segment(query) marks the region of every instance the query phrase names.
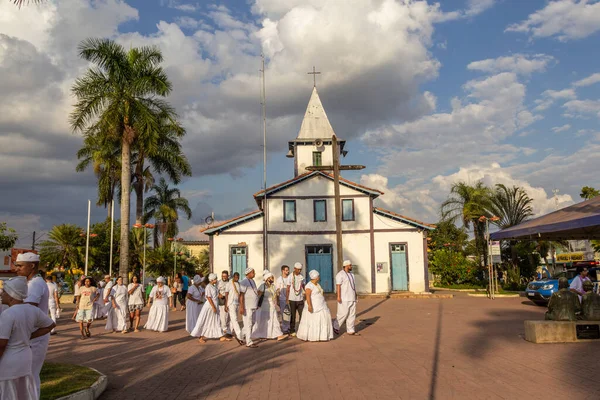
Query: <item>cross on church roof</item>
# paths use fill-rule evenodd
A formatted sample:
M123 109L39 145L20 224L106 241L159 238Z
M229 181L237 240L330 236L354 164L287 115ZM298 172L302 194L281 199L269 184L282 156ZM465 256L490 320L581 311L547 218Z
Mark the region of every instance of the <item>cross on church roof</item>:
M317 72L315 69L315 66L313 66L313 71L311 72L306 73L309 74L313 75L314 87L316 87L316 76L317 74L321 74L321 72Z

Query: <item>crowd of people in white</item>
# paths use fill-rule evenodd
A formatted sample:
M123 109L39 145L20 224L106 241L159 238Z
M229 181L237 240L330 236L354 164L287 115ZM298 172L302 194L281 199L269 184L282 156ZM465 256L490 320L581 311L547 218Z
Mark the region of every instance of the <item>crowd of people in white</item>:
M204 344L209 338L224 341L236 340L241 345L256 349L258 342L271 339L280 341L295 336L304 341L330 341L345 322L348 335L357 335L355 325L357 295L351 261L345 260L341 271L336 276L337 318L332 320L320 282L319 272L312 270L307 281L301 274L303 267L301 263L296 263L291 274L288 266L281 266L281 276L276 278L268 269L264 271L260 285L255 284L255 270L247 267L243 281L237 272L230 278L228 271L222 271L221 281L213 272L208 277L194 276L190 285L182 291L180 286L182 307L186 314L185 330ZM38 399L40 394L40 374L49 343L49 334L55 334L56 319L60 312L57 286L48 277L46 283L38 273L40 257L32 252L18 255L15 266L18 277L5 281L1 296L0 311L0 399ZM97 287L91 277L82 277L75 286L74 295L76 307L73 317L79 324L82 341L91 338L90 328L93 320L106 319L105 329L114 332L139 332L141 312L146 305L150 307L145 329L158 332L168 331L170 309L176 306L176 290L168 287L165 278L159 276L146 301L143 286L135 275L127 287L119 276L114 283L107 274Z

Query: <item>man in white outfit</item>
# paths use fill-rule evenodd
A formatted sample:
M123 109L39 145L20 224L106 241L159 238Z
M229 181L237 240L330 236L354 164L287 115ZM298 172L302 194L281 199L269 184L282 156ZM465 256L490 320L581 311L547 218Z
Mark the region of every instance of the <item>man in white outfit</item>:
M48 287L43 278L38 275L38 271L40 259L39 255L30 252L28 253L19 254L15 263L15 270L18 276L26 277L28 282L28 294L23 302L38 307L47 316L49 312L49 296ZM50 335L44 335L30 340L30 345L32 352L32 372L36 385L37 393L40 393L40 379L39 375L43 365L47 351Z
M242 338L243 338L241 329L238 321L240 288L239 279L239 273L235 272L231 280L227 284L225 296L226 303L225 308L225 312L229 314L231 330L235 335L239 344L243 346Z
M110 308L111 310L112 304L110 298L112 288L114 285L110 275L105 275L104 278L105 284L106 282L103 292L103 300L105 307L105 314L108 315Z
M49 298L49 309L50 317L56 326L58 314L59 307L58 289L57 285L52 281L52 276L47 274L46 279L46 284L48 288ZM56 328L53 328L50 334L52 335L56 334Z
M283 265L281 268L281 276L276 279L275 286L277 291L279 302L281 317L282 324L281 328L284 333L288 333L290 328L289 316L290 314L289 307L287 303L287 294L288 288L291 284L290 270L288 265ZM285 319L285 315L286 307L288 314L288 320Z
M247 347L252 348L259 347L252 342L251 336L253 328L256 322L255 314L258 307L258 300L262 293L258 289L253 279L255 275L255 272L253 268L248 267L245 272L246 277L240 284L240 295L239 299L240 305L240 311L243 317L243 335Z
M225 311L226 305L226 291L229 281L229 275L228 271L222 271L222 279L218 281L217 285L218 293L218 302L220 321L221 328L224 333L229 335L231 334L230 323L230 318L229 313Z
M347 333L353 336L361 336L355 330L356 307L357 299L355 280L355 278L352 272L352 264L350 260L345 260L343 263L343 269L337 273L336 278L337 308L337 317L334 321L333 326L335 334L339 334L340 326L346 323Z

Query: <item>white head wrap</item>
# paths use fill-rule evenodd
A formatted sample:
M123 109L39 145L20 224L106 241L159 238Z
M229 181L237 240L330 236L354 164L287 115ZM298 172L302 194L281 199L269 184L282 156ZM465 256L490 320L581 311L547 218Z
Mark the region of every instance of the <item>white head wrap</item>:
M165 278L161 276L157 278L156 282L158 283L160 282L165 283Z
M319 277L320 276L319 272L315 270L311 270L309 273L309 275L311 279L315 279Z
M263 274L263 280L265 280L265 281L271 277L273 277L273 275L270 271L266 270L265 270Z
M18 254L16 261L17 262L40 262L40 256L34 253L30 252L26 253Z
M202 279L200 275L195 275L193 278L193 282L194 284L198 284L200 283Z
M19 276L19 277L12 278L4 282L3 290L11 297L16 300L22 301L27 297L28 289L27 283L27 279L24 277Z
M105 287L106 283L105 281L100 281L99 284L100 287L103 288Z
M349 260L344 260L343 262L343 266L347 266L352 265L352 262Z
M254 272L254 269L250 267L248 267L247 269L246 267L245 274L246 275L247 275L251 273L253 270Z
M209 273L208 280L209 282L217 279L217 275L213 273L211 273L210 275Z
M300 262L296 262L294 265L294 269L302 269L303 267L303 266Z

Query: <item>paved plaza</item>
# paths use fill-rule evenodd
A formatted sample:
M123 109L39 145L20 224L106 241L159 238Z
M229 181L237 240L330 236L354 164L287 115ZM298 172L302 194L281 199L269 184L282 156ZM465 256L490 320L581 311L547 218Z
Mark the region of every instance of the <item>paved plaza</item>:
M544 309L533 305L523 298L486 299L460 296L451 299L368 299L359 301L360 337L342 336L328 343L305 343L294 338L281 343L271 342L261 343L259 349L248 349L233 342L210 341L202 346L184 331L185 312L172 312L169 333L104 333L104 322L95 322L91 339L80 341L77 325L63 317L59 321L59 334L52 337L48 355L48 361L78 363L98 369L109 377L109 386L102 399L364 399L599 399L600 393L597 376L588 372L599 364L600 343L537 345L524 341L523 319L542 319ZM330 301L330 310L335 311L335 303Z

